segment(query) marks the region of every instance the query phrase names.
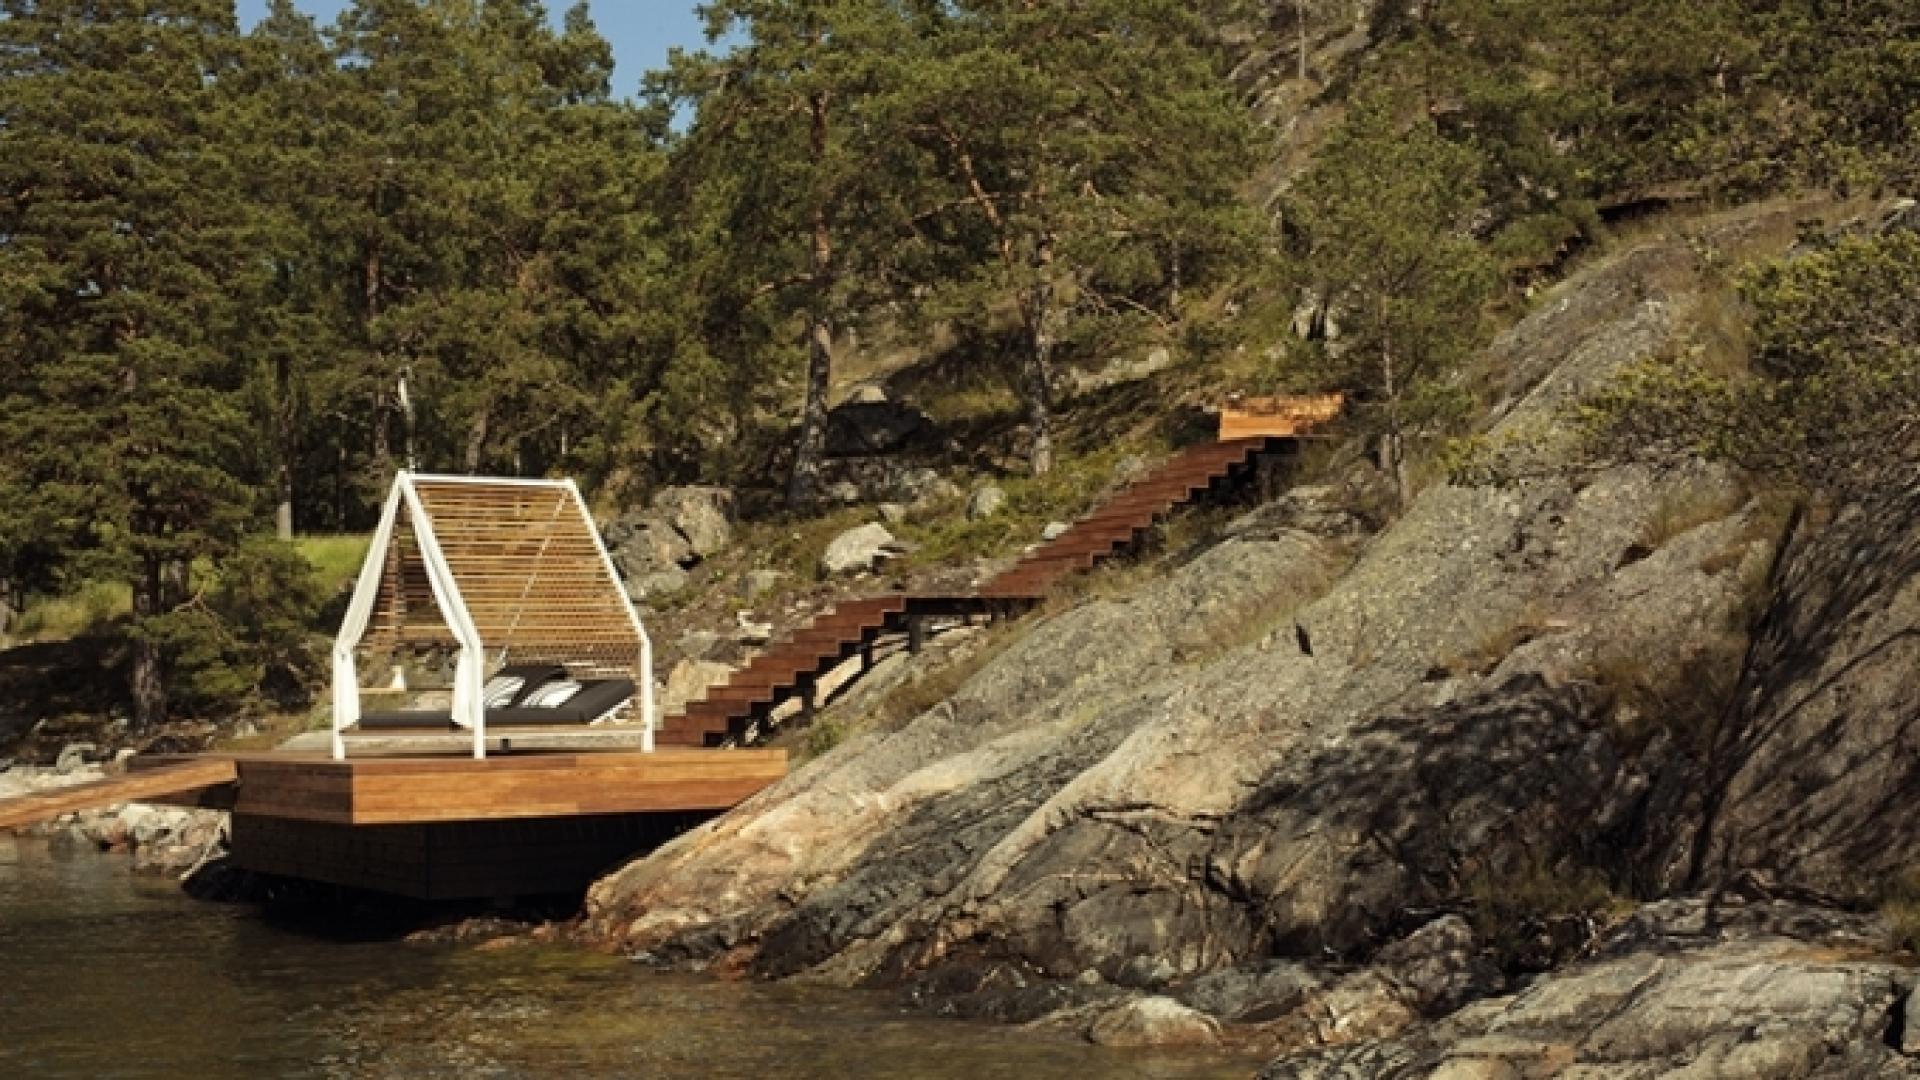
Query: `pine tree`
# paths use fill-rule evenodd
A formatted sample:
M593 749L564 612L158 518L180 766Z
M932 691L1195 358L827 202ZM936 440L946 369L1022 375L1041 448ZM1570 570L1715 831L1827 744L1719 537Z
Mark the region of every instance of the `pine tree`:
M237 332L236 350L248 360L248 406L257 430L254 484L272 491L276 534L284 541L294 537L298 496L310 471L302 468L303 454L332 441L313 415L315 388L325 383L327 369L344 348L341 321L347 291L342 269L329 259L320 231L311 224L328 213L329 145L324 103L339 79L331 52L312 19L298 12L289 0L271 0L266 16L241 44L237 65L226 81L231 90L227 136L237 168L247 178L260 258L269 261L270 273ZM311 520L317 507L298 507Z
M151 726L167 714L165 652L177 613L195 601L194 566L232 550L251 519L250 493L238 477L248 426L238 393L245 373L224 345L259 274L240 177L219 134L236 33L229 6L208 0L126 3L8 0L0 24L0 297L0 334L13 364L0 407L0 452L24 497L19 511L55 536L71 570L129 581L133 595L131 686L135 724Z
M1029 426L1031 468L1038 475L1051 467L1053 355L1070 312L1091 316L1146 312L1170 320L1184 288L1203 286L1236 265L1249 223L1238 192L1252 168L1250 119L1226 84L1223 54L1212 31L1213 5L1154 0L1106 0L1062 6L999 0L974 0L922 10L911 59L884 114L923 156L919 164L894 174L930 173L939 183L910 188L912 241L895 260L905 293L936 292L936 303L983 312L1009 303L1019 318L1020 387Z
M517 0L480 4L366 0L346 10L334 35L342 70L334 96L332 211L318 216L342 277L358 281L349 336L354 345L328 391L342 411L369 415L364 470L377 480L391 472L396 446L424 467L477 471L542 472L585 450L599 469L617 468L622 440L599 415L604 397L648 399L664 376L657 358L665 328L651 310L661 302L659 232L644 184L657 174L660 118L609 100L611 53L579 6L556 34L538 4Z
M880 168L879 145L892 133L866 119L885 83L886 65L906 29L892 5L878 0L723 0L705 8L711 39L741 34L747 43L727 53L681 54L657 84L664 99L695 109L694 125L676 154L686 186L699 200L683 220L702 250L695 254L706 272L700 286L731 305L734 317L717 321L759 320L763 340L789 317L802 322L806 356L800 423L788 485L789 502L802 503L814 497L824 451L836 332L860 306L858 294L877 246L888 236L889 203L878 197L888 184L903 182Z
M1336 341L1317 343L1308 361L1315 381L1353 391L1365 421L1379 438L1379 465L1395 485L1403 506L1411 495L1407 443L1412 438L1440 433L1465 404L1453 376L1479 342L1481 311L1498 283L1491 260L1465 229L1483 201L1478 182L1482 164L1472 152L1441 137L1425 109L1404 107L1388 96L1362 100L1322 146L1312 166L1287 197L1286 210L1305 286L1324 303L1341 331Z

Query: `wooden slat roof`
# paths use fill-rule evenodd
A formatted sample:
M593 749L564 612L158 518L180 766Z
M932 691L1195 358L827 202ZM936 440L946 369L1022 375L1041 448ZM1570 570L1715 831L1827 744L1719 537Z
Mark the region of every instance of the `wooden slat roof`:
M594 526L570 485L414 478L414 487L481 641L491 650L530 647L547 651L570 644L584 650L629 655L640 647L640 637L626 604L623 588L602 557ZM451 642L453 638L433 596L418 540L403 514L393 540L369 632L372 644Z

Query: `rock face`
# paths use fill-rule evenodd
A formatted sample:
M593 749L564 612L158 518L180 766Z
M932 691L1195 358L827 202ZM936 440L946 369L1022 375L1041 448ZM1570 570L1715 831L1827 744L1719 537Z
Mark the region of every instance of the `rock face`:
M1780 524L1718 469L1623 466L1577 475L1545 469L1504 489L1430 485L1384 530L1359 494L1340 485L1298 490L1227 527L1226 538L1123 597L1095 597L1025 624L951 693L916 716L866 726L745 805L600 882L589 896L586 934L664 959L718 959L765 976L902 985L963 998L974 1014L1062 1023L1099 1038L1199 1037L1186 1008L1222 1022L1219 1038L1285 1056L1273 1075L1533 1076L1581 1062L1596 1076L1645 1076L1697 1065L1697 1075L1871 1075L1897 1062L1887 1038L1911 981L1881 959L1886 933L1807 911L1654 906L1609 932L1620 895L1683 895L1765 871L1767 880L1868 901L1848 866L1885 877L1920 853L1897 827L1915 789L1913 702L1895 691L1914 670L1917 485L1908 477L1792 550L1773 575ZM1674 278L1685 252L1657 247L1632 251L1562 287L1493 346L1509 376L1494 434L1527 435L1620 365L1673 346L1688 332L1685 307L1650 283ZM1780 596L1752 653L1745 648L1755 602L1776 585Z
M733 501L731 491L710 487L670 487L656 493L647 509L627 512L606 525L602 536L628 591L635 599L678 591L689 583L688 570L731 544Z
M977 961L1012 961L1043 975L1155 986L1271 956L1369 955L1403 937L1423 910L1464 899L1476 880L1496 884L1538 865L1610 868L1643 803L1666 741L1616 727L1605 672L1625 664L1648 678L1681 673L1691 651L1737 621L1754 565L1764 569L1772 547L1727 479L1707 469L1667 473L1637 467L1501 490L1432 486L1392 528L1355 549L1347 523L1302 512L1301 523L1335 528L1331 537L1276 521L1211 549L1125 600L1095 600L1035 624L945 701L896 730L851 738L745 807L602 882L590 897L590 932L632 948L689 955L739 949L759 972L855 982ZM1577 305L1550 303L1515 331L1523 340L1583 342L1559 368L1540 364L1534 387L1515 386L1505 424L1535 422L1583 381L1675 333L1674 306L1635 283L1645 260L1626 260ZM1674 503L1726 505L1725 514L1647 544L1656 523ZM1578 317L1584 331L1549 324Z
M1366 1040L1280 1058L1261 1074L1265 1080L1292 1078L1524 1077L1558 1075L1616 1079L1667 1076L1786 1078L1912 1076L1920 1062L1897 1049L1916 976L1911 969L1861 955L1873 935L1840 926L1818 910L1736 910L1724 926L1710 903L1684 901L1650 906L1592 958L1542 979L1513 996L1479 1001L1404 1039Z
M1910 465L1886 469L1871 493L1839 508L1831 524L1804 524L1781 565L1774 603L1762 623L1733 721L1714 750L1713 778L1700 811L1708 822L1691 867L1700 882L1725 882L1757 869L1786 885L1857 903L1875 903L1889 878L1920 868L1920 836L1912 827L1912 809L1920 792L1920 698L1912 683L1920 668L1920 469Z
M901 553L899 543L885 527L878 523L869 523L843 532L830 542L822 557L821 568L827 575L839 575L873 570L885 560Z

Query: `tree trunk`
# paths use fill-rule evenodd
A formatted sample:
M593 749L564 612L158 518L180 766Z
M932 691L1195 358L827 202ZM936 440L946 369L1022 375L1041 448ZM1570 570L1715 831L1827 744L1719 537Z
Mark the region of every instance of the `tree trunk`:
M0 646L10 641L10 630L16 615L14 603L14 590L10 581L0 576Z
M1295 0L1295 13L1296 17L1298 53L1297 62L1297 76L1302 82L1308 78L1308 0Z
M465 472L469 474L479 474L490 425L490 410L483 405L473 419L470 425L464 456Z
M826 433L832 362L832 330L823 313L816 309L808 318L808 366L800 429L788 491L788 503L797 506L807 504L818 495L821 466L825 455Z
M349 504L351 461L346 442L343 438L336 447L334 477L334 517L333 528L337 531L347 531L350 511Z
M833 333L828 308L833 271L833 241L827 206L823 200L813 206L811 220L810 302L807 316L808 366L799 433L787 491L788 503L797 506L809 502L818 495L820 468L825 455L828 400L831 388ZM829 98L823 91L809 97L810 142L815 161L823 160L827 150Z
M136 731L150 730L166 720L167 698L159 648L145 623L161 612L165 578L163 562L154 556L143 559L140 573L132 585L135 622L130 663L130 688L133 712L133 724Z
M275 371L276 392L275 415L276 468L275 483L276 495L275 518L276 536L283 541L292 541L294 528L293 499L293 461L296 451L294 444L294 412L291 366L285 355L276 360Z
M1396 359L1390 334L1383 327L1381 352L1383 395L1386 417L1380 442L1378 466L1394 484L1397 511L1404 512L1411 499L1411 485L1408 473L1403 431L1399 409L1402 390L1398 383Z
M1037 247L1034 259L1035 282L1027 291L1024 312L1028 339L1023 374L1030 438L1030 470L1034 476L1042 476L1050 472L1053 462L1053 440L1051 428L1051 354L1053 346L1053 287L1050 276L1053 257L1053 238L1045 234Z
M383 387L377 394L374 412L372 438L373 498L377 501L381 499L385 487L393 475L391 443L391 422L394 405Z

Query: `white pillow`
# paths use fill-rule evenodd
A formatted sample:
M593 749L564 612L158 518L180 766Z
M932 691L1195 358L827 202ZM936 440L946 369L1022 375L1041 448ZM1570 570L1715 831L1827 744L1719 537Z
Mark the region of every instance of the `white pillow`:
M524 685L524 679L519 676L497 675L488 681L483 692L484 708L502 708L507 706Z
M522 703L523 707L538 708L556 708L566 703L582 689L582 684L576 681L563 679L550 682L539 687Z

